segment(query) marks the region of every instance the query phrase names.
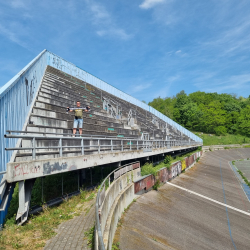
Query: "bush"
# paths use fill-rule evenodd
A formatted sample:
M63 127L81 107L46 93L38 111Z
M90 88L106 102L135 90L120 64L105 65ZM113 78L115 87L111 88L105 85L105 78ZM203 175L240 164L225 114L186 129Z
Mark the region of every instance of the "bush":
M170 170L171 164L171 163L173 159L170 155L167 155L164 160L165 161L163 161L166 166L168 170Z
M171 161L174 159L169 155L167 155L164 160L164 164L168 164L172 162Z
M215 134L218 136L222 135L226 135L227 134L227 130L226 127L222 126L219 126L214 129L215 130Z
M157 172L157 168L154 168L153 164L151 163L146 163L141 169L141 175L143 176L151 174L155 176L156 176Z
M152 189L157 191L160 186L160 180L158 180L160 179L156 180L156 182L152 188L154 188Z

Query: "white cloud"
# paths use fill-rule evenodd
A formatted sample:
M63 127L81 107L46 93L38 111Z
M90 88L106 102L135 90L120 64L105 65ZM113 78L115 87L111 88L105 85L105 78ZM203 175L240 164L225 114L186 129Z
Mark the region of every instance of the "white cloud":
M248 74L234 75L230 76L226 79L213 78L213 74L209 75L202 80L200 77L200 82L198 82L194 85L196 86L203 91L210 92L216 92L220 93L224 91L228 92L229 91L237 91L240 89L248 89L250 84L250 74Z
M143 9L147 9L151 8L160 3L162 3L166 0L144 0L144 2L140 5L138 6Z
M18 38L16 32L13 32L9 29L0 24L0 35L2 35L7 38L11 41L21 46L22 47L27 48L27 45Z
M109 19L110 17L109 13L106 10L103 6L99 4L94 3L90 5L90 8L94 16L94 18L96 21L100 21L102 19Z
M101 37L108 36L114 36L119 38L123 40L128 40L131 36L125 30L117 26L114 21L112 15L108 12L104 6L98 3L92 2L88 0L85 0L88 6L88 7L92 14L92 18L93 26L94 24L97 28L97 32L96 30L97 35Z
M178 50L174 53L178 54L181 53L181 50Z
M129 92L134 93L140 92L150 87L152 85L149 83L147 84L142 84L138 85L132 89L133 90Z

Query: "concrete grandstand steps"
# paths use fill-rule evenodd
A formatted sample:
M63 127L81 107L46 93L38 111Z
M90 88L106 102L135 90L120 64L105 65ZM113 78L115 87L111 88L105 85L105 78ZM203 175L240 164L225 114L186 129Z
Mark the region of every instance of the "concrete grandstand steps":
M48 80L47 81L44 81L42 87L47 89L50 88L49 90L54 92L57 93L67 93L68 96L74 96L76 97L84 95L91 99L93 99L101 104L101 101L100 96L96 95L96 94L86 90L84 86L80 86L75 84L71 84L59 82L52 82ZM46 80L46 78L44 79Z
M101 108L92 107L91 110L91 112L85 113L82 114L86 116L84 117L92 117L92 119L96 119L101 120L105 122L107 121L117 123L123 124L118 120L113 119L115 118L107 117L107 112L103 110L99 109ZM48 104L50 103L40 101L36 101L33 109L37 108L38 109L43 109L54 112L60 112L65 114L66 112L66 108L67 106L64 107L53 104ZM73 112L68 114L72 114L73 116Z
M40 114L35 107L33 112L38 112L37 113L32 113L30 116L30 121L33 125L40 126L48 126L62 128L72 128L73 126L73 116L71 115L61 113L55 113L48 111L42 110ZM132 135L136 134L133 132L138 132L138 130L124 129L122 124L117 123L113 122L107 122L105 123L101 121L96 121L96 124L90 123L87 122L93 119L89 117L84 117L85 120L83 124L83 128L86 129L90 130L91 126L93 126L94 130L109 131L115 130L119 133L122 133L127 135L132 134ZM61 117L57 117L61 114ZM56 114L56 117L52 117L55 115Z
M87 121L87 123L96 124L105 125L108 127L124 128L124 127L123 123L120 122L111 118L109 119L103 119L103 116L100 116L92 113L86 112L84 112L83 115L84 121ZM74 113L73 112L69 112L68 115L66 112L56 111L49 109L34 107L33 110L32 114L34 115L38 115L45 116L49 118L56 118L65 120L69 121L73 121L74 117Z
M101 98L95 95L92 95L87 92L83 89L76 90L75 88L71 88L64 86L63 86L60 84L54 84L46 82L42 84L41 91L46 93L49 94L69 99L75 100L75 99L84 97L91 100L91 99L100 105L102 104Z
M51 91L46 91L45 88L42 88L40 92L39 90L39 95L43 97L54 99L58 99L58 100L63 102L70 103L70 105L74 105L78 100L82 102L84 101L89 103L92 107L94 105L97 106L102 107L102 101L99 100L99 99L88 97L85 93L81 93L76 95L69 95L61 94L57 94L57 92ZM65 89L64 91L66 91Z
M147 132L153 135L153 130L156 137L160 137L165 138L166 132L162 130L161 125L159 131L157 127L152 122L153 117L155 117L151 113L121 99L97 88L93 86L91 86L85 82L62 72L52 67L47 67L45 78L46 84L50 84L55 88L61 88L60 92L66 90L65 85L66 84L69 92L75 91L76 92L82 93L89 98L91 91L96 95L100 97L100 96L109 98L114 101L118 103L122 106L122 114L124 119L127 115L131 108L136 111L136 118L137 122L136 124L141 131ZM151 129L144 126L144 122L150 125ZM127 123L126 118L125 118L124 123L125 124ZM88 88L92 90L88 92ZM161 123L165 124L164 122ZM138 132L139 135L139 129ZM87 91L86 89L87 86Z
M72 132L73 124L73 120L67 120L38 115L35 115L31 114L30 117L30 122L31 122L33 126L39 127L44 126L42 127L47 127L63 129L70 129ZM83 124L83 131L87 130L88 131L92 131L91 134L95 134L95 131L97 131L105 133L110 133L115 132L118 134L122 134L126 137L128 137L132 135L136 135L138 136L139 131L137 130L126 129L117 127L108 127L107 124L100 125L96 124L89 124L85 121Z

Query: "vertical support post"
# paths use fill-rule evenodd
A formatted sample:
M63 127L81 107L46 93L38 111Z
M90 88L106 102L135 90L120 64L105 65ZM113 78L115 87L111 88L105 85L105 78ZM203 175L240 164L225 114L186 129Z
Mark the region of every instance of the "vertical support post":
M137 151L138 149L138 139L137 141Z
M91 187L92 185L92 168L90 168L91 181Z
M79 172L80 170L77 171L78 175L78 192L80 189L80 177Z
M62 197L63 195L63 174L62 176Z
M111 150L113 153L113 142L111 138Z
M98 152L100 155L100 140L98 138Z
M130 141L130 152L131 150L131 139Z
M81 140L81 152L83 156L84 154L84 142L82 138Z
M123 140L121 140L121 151L123 151Z
M44 200L43 197L43 180L44 178L42 176L41 180L42 178L42 204Z
M32 140L32 159L35 159L36 157L36 149L35 140L35 136Z
M17 184L19 184L19 205L20 213L26 212L25 211L25 188L24 181L21 181Z
M60 137L59 142L59 156L62 157L62 139Z

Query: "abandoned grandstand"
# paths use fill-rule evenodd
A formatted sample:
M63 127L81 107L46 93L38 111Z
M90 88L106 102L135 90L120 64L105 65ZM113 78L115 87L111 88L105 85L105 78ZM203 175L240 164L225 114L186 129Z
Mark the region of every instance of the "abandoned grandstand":
M88 168L111 164L117 164L117 166L129 161L138 161L159 155L163 156L170 152L191 149L201 145L203 140L146 104L117 89L47 50L44 50L18 74L0 89L0 152L1 156L0 163L0 225L4 222L15 184L19 181L19 207L16 219L21 224L27 220L29 211L32 187L36 179L50 175L70 171L83 171ZM74 107L79 99L83 107L89 105L92 111L84 113L83 136L72 137L73 114L67 112L67 107Z

